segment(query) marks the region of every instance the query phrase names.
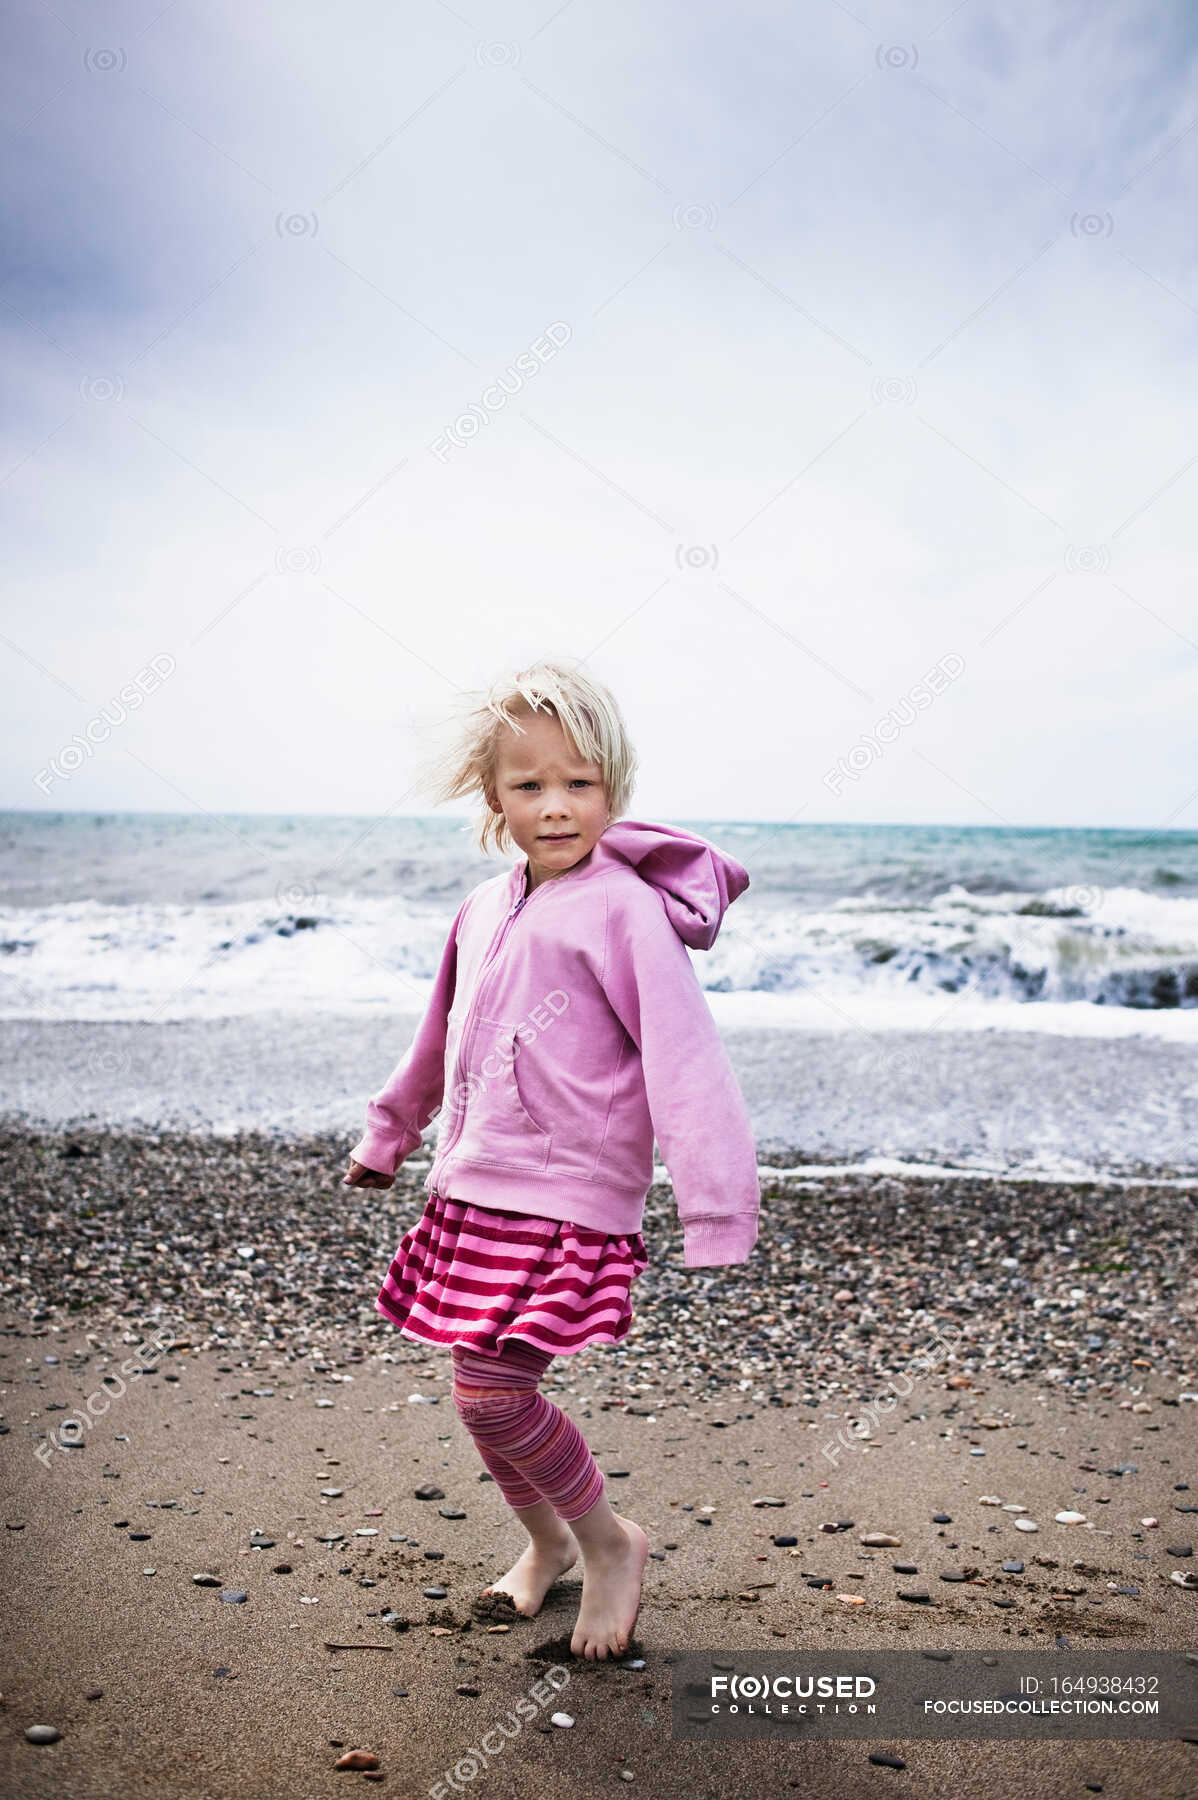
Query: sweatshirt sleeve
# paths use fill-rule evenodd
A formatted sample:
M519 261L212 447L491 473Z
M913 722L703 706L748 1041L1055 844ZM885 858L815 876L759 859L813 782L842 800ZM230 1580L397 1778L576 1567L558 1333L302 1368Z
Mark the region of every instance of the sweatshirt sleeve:
M421 1142L423 1131L440 1107L444 1091L447 1025L456 987L458 930L469 900L461 905L451 927L424 1016L411 1045L381 1090L368 1101L366 1131L350 1153L352 1159L373 1170L390 1175Z
M657 923L643 909L614 905L609 908L602 984L608 1000L639 1051L653 1130L673 1185L678 1214L683 1230L684 1266L712 1266L746 1262L757 1237L760 1196L755 1139L743 1097L686 947L662 908Z

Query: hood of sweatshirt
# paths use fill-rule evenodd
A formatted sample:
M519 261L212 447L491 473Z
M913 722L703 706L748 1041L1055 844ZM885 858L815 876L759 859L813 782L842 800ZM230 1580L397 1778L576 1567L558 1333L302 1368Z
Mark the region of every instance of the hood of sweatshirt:
M675 826L623 819L608 825L587 859L591 868L622 861L661 894L666 911L680 939L691 948L707 950L715 943L727 908L749 887L749 876L743 866L702 837Z

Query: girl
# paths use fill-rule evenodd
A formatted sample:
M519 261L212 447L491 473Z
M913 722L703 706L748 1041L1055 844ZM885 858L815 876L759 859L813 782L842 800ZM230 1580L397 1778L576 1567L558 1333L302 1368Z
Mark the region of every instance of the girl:
M644 1531L608 1505L603 1476L576 1425L538 1390L551 1358L626 1338L632 1319L629 1289L649 1263L640 1229L657 1140L673 1184L687 1267L744 1263L756 1239L759 1198L755 1143L743 1099L686 949L712 945L727 907L749 885L745 869L703 839L680 829L622 820L637 763L614 697L579 670L544 662L491 689L437 785L439 800L477 793L487 802L478 842L522 851L523 861L478 885L461 904L448 937L427 1009L410 1049L367 1109L367 1130L353 1149L344 1185L386 1188L436 1112L443 1112L423 1216L402 1238L376 1305L406 1336L451 1347L454 1404L501 1493L527 1531L530 1543L510 1570L480 1596L481 1607L536 1614L551 1583L583 1554L583 1591L571 1652L592 1660L625 1652L635 1626L648 1544Z

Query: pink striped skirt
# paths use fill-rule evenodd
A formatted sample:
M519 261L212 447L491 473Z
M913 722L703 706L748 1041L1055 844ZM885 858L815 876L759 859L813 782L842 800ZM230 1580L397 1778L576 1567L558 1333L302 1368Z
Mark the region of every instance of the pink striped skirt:
M591 1344L621 1342L632 1324L629 1288L649 1265L642 1234L610 1235L563 1220L486 1208L456 1200L432 1191L419 1221L402 1238L375 1304L406 1336L441 1345L462 1344L485 1354L500 1355L504 1343L516 1338L552 1354L572 1354Z

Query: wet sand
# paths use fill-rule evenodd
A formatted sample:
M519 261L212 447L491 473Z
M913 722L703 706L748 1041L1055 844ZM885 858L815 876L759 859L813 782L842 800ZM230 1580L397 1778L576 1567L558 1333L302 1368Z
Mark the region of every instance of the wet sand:
M1192 1569L1198 1482L1195 1332L1193 1192L1147 1184L1086 1189L886 1177L767 1181L759 1246L742 1268L685 1271L670 1195L655 1188L645 1215L652 1269L634 1291L637 1318L627 1343L555 1362L545 1390L575 1416L608 1476L609 1498L648 1531L652 1553L631 1656L598 1666L568 1654L582 1577L572 1569L535 1618L490 1631L471 1601L519 1552L520 1536L451 1407L448 1354L403 1339L372 1307L396 1238L421 1208L420 1167L384 1196L339 1189L344 1146L338 1136L297 1141L9 1130L2 1139L9 1275L0 1352L7 1611L2 1629L3 1789L38 1796L324 1796L370 1779L332 1766L351 1747L379 1756L383 1792L560 1796L599 1792L876 1794L965 1795L1198 1794L1198 1746L1179 1742L718 1744L671 1738L671 1655L683 1648L1054 1647L1076 1667L1092 1649L1198 1650L1197 1597L1170 1578ZM484 1769L460 1761L532 1691L553 1695ZM126 1390L93 1419L86 1400L127 1359ZM982 1495L1027 1507L1034 1535ZM62 1731L56 1744L25 1743L34 1722ZM933 1368L904 1376L937 1341L945 1348ZM870 1765L875 1749L905 1758L905 1771ZM902 1543L870 1550L859 1539L877 1531Z

